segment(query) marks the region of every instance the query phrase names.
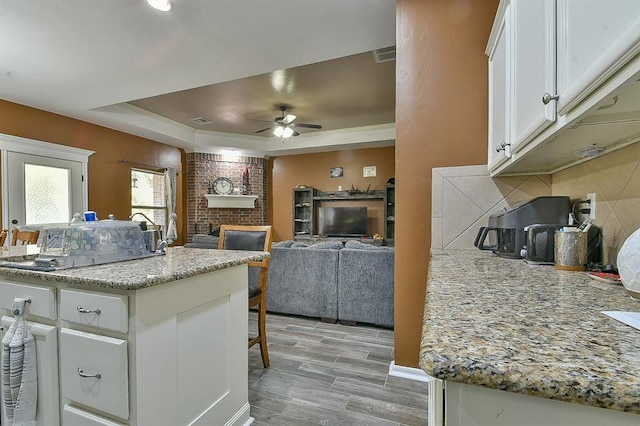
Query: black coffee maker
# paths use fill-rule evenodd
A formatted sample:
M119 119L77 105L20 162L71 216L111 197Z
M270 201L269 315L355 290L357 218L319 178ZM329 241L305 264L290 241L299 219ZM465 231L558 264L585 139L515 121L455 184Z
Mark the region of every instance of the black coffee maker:
M515 204L491 215L487 227L481 227L473 244L481 250L491 250L499 256L509 258L521 258L521 250L526 244L524 227L534 224L543 224L566 225L571 211L571 202L569 196L541 196ZM494 233L495 244L484 244L490 232Z

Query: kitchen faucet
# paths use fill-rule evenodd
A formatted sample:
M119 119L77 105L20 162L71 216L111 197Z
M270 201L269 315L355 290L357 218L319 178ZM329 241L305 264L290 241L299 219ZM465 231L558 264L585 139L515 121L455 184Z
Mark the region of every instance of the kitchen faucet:
M143 216L147 221L153 225L154 229L158 235L158 241L157 246L156 253L161 254L165 254L165 249L168 245L167 241L162 239L162 235L158 226L149 218L145 214L141 212L135 212L129 216L129 220L130 220L137 215Z

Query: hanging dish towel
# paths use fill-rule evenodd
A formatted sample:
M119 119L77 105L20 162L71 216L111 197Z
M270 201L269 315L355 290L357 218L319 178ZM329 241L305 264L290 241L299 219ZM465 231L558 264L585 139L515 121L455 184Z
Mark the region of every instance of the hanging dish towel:
M7 426L37 426L35 421L37 402L37 374L35 341L27 326L24 316L25 299L15 298L13 304L13 311L15 315L15 320L2 340L2 381L4 405L8 422Z

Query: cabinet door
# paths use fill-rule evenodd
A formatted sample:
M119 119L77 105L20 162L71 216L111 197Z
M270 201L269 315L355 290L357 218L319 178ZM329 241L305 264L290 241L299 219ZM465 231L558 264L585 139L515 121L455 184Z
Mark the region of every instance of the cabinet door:
M35 339L36 353L37 377L37 400L36 423L39 425L45 425L58 426L60 422L58 371L58 356L57 333L55 327L50 326L38 323L27 322L28 327ZM0 338L4 337L6 331L15 320L11 317L3 316L1 321L2 327L0 331ZM3 402L2 413L3 418L0 424L9 424L4 417L5 410Z
M60 332L60 386L62 397L86 406L112 415L124 419L129 419L128 367L127 348L127 342L123 340L70 329L62 328Z
M558 80L558 115L564 115L584 99L632 58L640 52L640 0L557 0L558 62L557 74Z
M509 110L508 98L509 78L507 71L510 43L509 36L511 19L509 15L509 5L507 5L498 29L489 51L489 104L488 167L491 169L501 163L510 153L508 134L508 128L509 122L507 114ZM500 147L505 144L504 148Z
M512 21L512 43L510 69L512 76L513 88L511 104L510 146L511 152L515 152L554 122L556 117L556 102L543 103L542 98L545 93L556 94L555 75L556 71L555 60L555 0L511 0L510 13Z

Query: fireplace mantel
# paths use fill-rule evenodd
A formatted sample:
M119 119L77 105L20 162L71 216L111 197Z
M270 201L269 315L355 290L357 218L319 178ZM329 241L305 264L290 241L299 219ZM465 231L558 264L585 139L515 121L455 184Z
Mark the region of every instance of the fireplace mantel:
M239 195L234 194L230 195L204 194L208 201L208 208L255 208L255 202L259 196L253 195Z

